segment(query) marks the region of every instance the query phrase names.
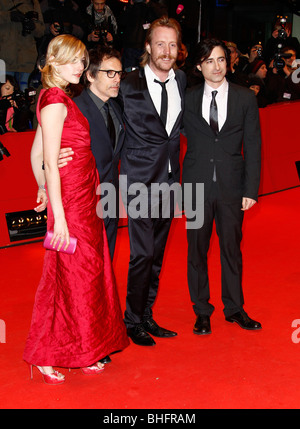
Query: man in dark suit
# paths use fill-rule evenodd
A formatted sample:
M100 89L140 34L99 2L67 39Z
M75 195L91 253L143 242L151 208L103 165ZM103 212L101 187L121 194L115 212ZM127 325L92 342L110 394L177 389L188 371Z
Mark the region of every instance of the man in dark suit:
M103 214L106 231L111 257L113 259L117 234L119 215L119 173L118 166L125 135L122 117L122 111L115 99L118 96L121 78L123 74L122 69L121 60L119 52L109 47L100 46L89 51L89 66L84 75L84 81L85 87L79 96L73 99L83 114L88 120L90 125L91 145L92 151L95 158L100 180L100 187L105 188L105 195L101 195L101 199L105 198L109 207L103 207L104 211ZM61 150L61 162L69 161L71 158L64 158L71 155L70 149ZM110 136L108 126L107 107L113 123L112 131L114 134Z
M242 235L242 225L244 212L252 207L257 200L260 177L260 154L261 144L259 114L255 97L252 91L227 81L226 77L228 58L228 52L223 42L213 39L208 39L198 44L196 56L196 66L203 76L205 82L187 91L184 118L184 128L187 139L187 150L183 165L183 188L188 182L194 186L198 183L204 183L204 222L201 228L187 228L188 248L188 282L191 299L194 304L194 310L197 317L193 333L198 334L211 334L210 317L215 307L209 302L210 296L207 262L207 256L214 220L219 240L220 246L222 277L222 297L224 308L225 319L231 323L235 322L244 329L256 330L261 328L261 324L251 319L243 309L244 300L242 286L242 257L240 246ZM193 205L202 204L194 199Z
M89 67L84 76L85 87L79 96L73 99L83 114L88 120L90 126L91 144L91 148L95 158L100 180L100 189L102 187L101 198L106 198L110 206L106 212L107 216L103 216L111 258L113 259L117 234L119 206L119 173L118 166L125 133L122 120L122 112L120 106L114 99L118 96L121 79L123 72L119 53L113 49L108 47L101 46L89 51ZM61 149L59 164L60 168L72 159L72 151L70 147L66 149ZM102 195L103 189L107 184L111 185L107 190L110 195ZM109 120L108 111L112 121L111 125L113 129L111 135L109 128ZM107 356L100 361L103 363L108 363L112 360ZM110 216L110 209L112 213Z
M115 99L118 95L122 73L121 59L117 50L102 46L89 51L90 65L84 76L85 82L85 88L79 96L73 99L81 111L88 120L90 125L91 145L92 151L95 158L100 180L100 186L108 183L113 185L115 196L113 204L114 208L108 208L107 212L112 209L112 216L105 216L104 221L111 257L113 259L117 234L119 215L119 172L118 167L120 155L124 140L125 133L123 125L121 108ZM106 109L108 107L113 123L113 136L109 135ZM110 195L107 196L109 201Z
M172 210L166 218L153 212L162 206L162 199L170 197L165 194L155 200L151 198L151 184L157 184L179 182L179 158L180 134L186 78L182 70L173 70L181 40L181 30L177 21L163 17L152 23L147 33L144 53L140 69L132 72L122 81L120 93L124 108L124 119L126 135L121 158L120 187L128 214L128 227L130 242L130 258L128 276L125 318L128 334L134 343L145 346L153 346L155 342L151 335L159 337L172 337L178 334L161 327L154 321L152 309L157 293L161 268L168 235L173 215ZM142 202L147 204L144 212L140 211L137 216L133 216L129 209L134 200L130 192L136 184L140 184Z

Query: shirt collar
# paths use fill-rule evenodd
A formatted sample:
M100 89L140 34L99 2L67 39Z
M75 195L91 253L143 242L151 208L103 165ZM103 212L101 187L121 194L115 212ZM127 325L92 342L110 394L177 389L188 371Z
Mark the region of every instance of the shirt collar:
M91 98L97 106L99 110L103 107L104 103L100 98L96 95L88 88L87 87L87 92Z
M151 79L152 81L155 79L159 80L160 81L159 77L154 73L148 64L146 64L144 68L145 72L145 75L147 79ZM169 81L175 78L175 73L173 67L169 72L168 76L166 80L168 79Z
M204 88L204 92L205 96L210 97L211 97L211 92L215 90L219 91L218 92L218 98L223 97L228 90L228 82L226 78L224 81L217 89L212 87L206 82L205 83Z

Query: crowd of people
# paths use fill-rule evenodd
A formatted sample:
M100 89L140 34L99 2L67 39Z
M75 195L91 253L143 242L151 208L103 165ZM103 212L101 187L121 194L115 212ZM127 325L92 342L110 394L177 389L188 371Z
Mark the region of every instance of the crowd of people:
M264 107L273 103L285 101L291 101L300 99L300 85L297 70L300 64L296 60L300 58L300 45L297 37L291 37L291 27L289 23L281 23L279 18L275 25L271 37L264 46L259 42L253 44L246 55L243 55L239 52L237 44L233 42L225 42L230 52L230 69L227 76L230 81L246 86L255 92L257 97L258 107Z
M106 16L111 25L103 33L92 26L85 32L71 3L74 19L68 33L59 34L59 28L66 28L65 20L53 18L55 7L49 14L49 37L41 41L40 78L42 84L36 105L37 126L31 153L31 164L38 187L36 211L48 210L47 230L51 232L53 249L46 251L42 277L36 294L31 325L23 357L31 369L36 366L47 384L62 384L66 377L54 368L81 368L84 374L101 374L112 355L125 349L129 344L129 337L137 346L155 346L154 337L167 338L177 337L177 332L160 326L154 318L153 310L157 295L165 249L173 217L177 193L169 190L180 181L180 133L187 136L187 151L183 162L182 185L187 185L192 192L184 192L183 199L187 220L187 283L196 318L192 331L197 335L209 335L214 307L211 302L207 260L213 224L215 223L220 245L222 298L225 320L247 330L261 330L261 323L249 317L244 308L241 243L244 214L257 203L260 178L261 146L258 94L266 96L265 81L269 66L259 53L261 45L252 46L248 57L239 54L236 44L212 38L201 41L197 46L194 57L189 63L178 21L163 14L158 1L147 18L141 19L143 32L129 34L133 29L130 14L135 6L147 8L151 2L133 0L124 21L129 23L127 46L119 50L118 24L104 0L93 0L86 10L92 21L96 19L100 27ZM125 309L123 318L112 266L117 235L119 188L127 211L130 252ZM194 219L198 209L203 213L203 223L195 225ZM70 241L75 238L77 242L75 253L68 252ZM204 195L199 195L198 184L204 184ZM153 196L153 184L159 185L159 192ZM7 91L15 86L10 82L4 86ZM159 9L159 18L152 12ZM97 195L102 203L99 210ZM124 76L127 66L131 71Z
M0 7L0 57L5 61L7 74L6 85L14 79L14 92L20 95L12 100L12 96L5 95L1 95L0 112L1 133L9 131L22 131L36 128L37 124L35 113L36 101L41 85L39 65L43 63L49 42L59 34L71 34L79 39L90 49L100 44L112 47L120 52L123 70L127 72L139 67L143 52L146 32L151 22L160 17L168 14L168 8L163 0L130 0L126 3L110 0L108 5L105 0L89 0L78 2L74 0L24 0L20 5L11 0L3 0ZM299 65L296 61L300 56L300 45L298 39L291 36L290 24L286 24L286 34L281 38L282 24L277 22L271 37L264 46L259 42L253 42L246 53L239 52L238 43L231 41L225 42L231 54L227 77L231 81L247 87L255 91L259 108L276 102L300 99L299 83L292 80L292 74ZM193 68L192 54L183 43L177 61L177 66L186 72L189 86L195 85L201 78ZM25 93L29 88L32 96Z
M110 6L106 4L106 0L79 1L71 0L25 0L21 3L10 0L4 0L0 6L0 57L5 63L7 76L5 83L15 80L14 91L22 95L17 99L12 100L12 94L5 94L0 106L1 112L1 133L9 131L23 131L27 129L35 129L37 125L35 113L36 105L35 100L41 87L41 76L39 67L43 64L49 43L56 36L62 34L71 34L83 42L88 50L99 45L113 47L122 53L123 69L130 70L137 65L142 51L146 32L149 25L153 20L167 13L167 7L161 4L160 0L130 0L127 4L111 0ZM28 97L25 92L30 88L36 97ZM22 99L22 103L17 102Z
M254 91L257 98L258 106L261 108L277 102L291 101L300 99L300 89L299 76L297 72L300 61L296 60L300 58L300 44L298 38L291 36L291 27L290 23L281 23L279 17L274 26L274 30L264 46L260 41L250 43L248 52L243 53L239 50L238 45L235 41L224 41L230 53L230 60L228 64L227 79L232 82L249 88ZM192 86L201 81L201 76L197 76L190 67L187 67L188 72L188 85Z

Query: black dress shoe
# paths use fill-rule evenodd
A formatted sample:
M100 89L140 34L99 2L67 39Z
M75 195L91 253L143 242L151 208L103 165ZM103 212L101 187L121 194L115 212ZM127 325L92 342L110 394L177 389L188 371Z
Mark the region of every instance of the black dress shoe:
M142 325L143 324L139 324L134 327L130 328L127 328L127 333L128 335L135 344L143 346L153 346L156 344L152 337L146 332Z
M198 315L194 326L193 332L198 335L204 335L211 334L211 328L210 321L210 317L206 315Z
M150 333L151 335L162 338L172 337L177 336L177 333L166 329L161 327L151 318L144 321L142 325L146 332Z
M100 359L100 362L103 364L107 364L111 362L111 358L108 356L103 357L105 358Z
M245 312L238 312L230 316L226 317L225 316L225 320L232 323L236 322L241 328L248 330L258 330L262 328L262 327L260 323L256 321L251 319Z

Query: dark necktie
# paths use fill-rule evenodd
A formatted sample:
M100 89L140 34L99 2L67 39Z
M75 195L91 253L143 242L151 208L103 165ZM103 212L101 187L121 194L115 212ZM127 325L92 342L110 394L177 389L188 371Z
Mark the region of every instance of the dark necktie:
M213 129L215 133L218 133L219 129L218 124L218 113L216 101L216 97L218 90L217 92L216 90L211 92L212 98L210 106L210 125L212 129Z
M168 101L168 97L166 88L166 84L169 80L164 81L166 82L161 82L155 79L154 80L155 82L161 85L162 89L161 100L161 106L160 117L165 127L166 125L167 119Z
M115 128L111 115L109 111L109 107L108 103L104 103L103 108L106 113L107 121L107 127L108 131L111 141L113 148L115 147L115 141L116 135Z

